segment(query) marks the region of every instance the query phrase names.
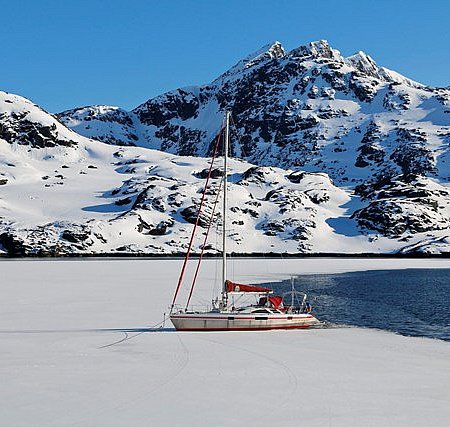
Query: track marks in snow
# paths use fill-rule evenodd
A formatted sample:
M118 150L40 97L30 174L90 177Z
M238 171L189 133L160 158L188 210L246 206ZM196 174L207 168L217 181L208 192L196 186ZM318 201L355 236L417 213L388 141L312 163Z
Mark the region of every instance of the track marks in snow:
M107 413L114 413L117 420L126 419L132 419L135 409L146 405L142 402L152 400L152 397L160 395L165 387L179 377L189 364L190 358L190 353L179 333L176 333L174 329L160 329L150 328L131 334L132 330L126 331L120 331L123 335L120 339L105 345L97 348L105 351L105 355L123 354L124 349L129 355L138 357L134 362L134 367L141 367L143 372L145 372L145 366L152 362L152 352L153 348L162 349L157 356L163 356L165 361L163 369L168 368L167 373L163 373L159 378L149 377L148 382L149 387L141 387L138 395L129 394L126 399L121 399L117 405L109 408L105 407L93 415L76 425L83 425L93 419L97 419ZM148 342L141 342L136 349L136 346L127 348L127 342L139 336L149 339L157 336L162 338L163 343ZM136 375L136 371L132 371L130 376L123 378L124 384L129 383L133 383L133 376ZM136 425L145 425L147 418L145 420L135 419ZM170 357L163 353L168 350ZM177 340L172 340L175 335ZM166 363L169 358L171 363Z
M286 407L295 395L299 383L298 378L294 371L287 365L279 360L266 355L262 352L256 351L240 346L209 338L199 337L200 340L207 341L211 343L223 346L227 348L241 351L257 357L262 360L277 367L279 371L284 373L286 380L284 383L286 385L285 390L285 397L278 402L271 402L275 405L280 408ZM266 416L261 416L260 420L264 420Z
M117 341L99 347L99 349L101 349L114 346L119 344L130 339L128 333L126 332L122 332L124 335L124 337Z

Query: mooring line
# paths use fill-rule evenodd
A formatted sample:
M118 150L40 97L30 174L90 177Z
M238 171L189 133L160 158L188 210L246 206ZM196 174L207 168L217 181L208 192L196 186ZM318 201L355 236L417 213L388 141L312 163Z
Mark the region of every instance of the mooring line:
M127 331L120 331L125 334L125 337L119 340L99 347L99 349L108 348L132 339L135 338L140 335L149 332L155 332L160 331L163 329L166 319L165 313L162 321L154 325L144 329L139 332L135 334L130 336Z

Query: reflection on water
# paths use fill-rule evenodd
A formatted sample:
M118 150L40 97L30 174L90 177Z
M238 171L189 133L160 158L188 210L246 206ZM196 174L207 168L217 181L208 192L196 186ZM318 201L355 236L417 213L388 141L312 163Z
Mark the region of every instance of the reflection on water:
M410 269L406 270L389 270L356 272L341 274L304 275L294 278L297 290L306 292L314 308L315 315L321 320L333 323L383 329L411 336L425 336L450 341L450 269ZM290 291L290 280L271 284L277 292Z

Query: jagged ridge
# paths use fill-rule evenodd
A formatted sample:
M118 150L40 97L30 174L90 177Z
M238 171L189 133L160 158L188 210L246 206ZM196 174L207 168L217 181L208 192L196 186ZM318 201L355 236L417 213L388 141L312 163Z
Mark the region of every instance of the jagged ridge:
M110 157L116 145L152 148L179 155L207 155L226 108L231 110L235 126L232 130L234 154L249 161L246 171L238 168L243 176L240 186L253 185L263 186L266 191L250 198L258 209L249 206L245 214L256 220L239 230L244 239L252 228L267 236L255 243L259 250L292 251L367 251L416 250L425 251L444 250L449 224L449 191L450 93L448 89L426 87L378 65L363 51L345 59L325 41L318 41L286 52L278 41L245 58L208 85L174 90L150 100L130 112L115 107L95 106L70 110L57 115L57 119L81 134L108 144L104 145L85 140L23 98L7 94L11 102L0 110L1 138L11 144L46 148L71 145L70 155L108 173L112 170L91 156L92 149L109 152L100 156L104 160ZM121 148L129 164L115 167L115 172L130 174L115 195L122 195L114 204L121 211L107 222L138 230L138 235L131 233L128 245L119 239L124 250L134 251L149 250L168 252L182 250L183 221L192 221L192 203L187 203L188 193L197 191L199 183L185 178L171 181L164 197L159 182L147 188L138 184L149 172L133 163L143 156L139 148ZM95 251L113 249L111 237L88 223L76 220L61 234L61 222L47 224L40 233L56 230L50 240L69 244L70 250ZM309 191L290 186L303 173L331 177L333 183L325 195L316 189L317 181L311 181ZM17 235L18 226L5 220L9 233L3 244L11 244L11 235ZM7 166L0 179L7 186L15 180ZM150 248L138 239L143 235L152 235L156 243ZM146 217L149 206L163 216L150 220ZM290 169L295 173L270 170L274 166ZM170 206L175 212L163 215L163 206ZM172 243L162 243L167 235L173 233ZM247 251L248 245L239 244L236 250ZM330 201L335 200L331 207L317 209ZM27 109L39 112L36 117L27 113ZM78 173L91 173L85 165ZM192 176L201 181L201 170ZM236 207L246 204L250 200L242 200ZM29 231L22 231L22 236L30 236ZM118 163L109 158L107 165ZM296 212L288 218L286 212ZM275 241L267 242L268 235Z

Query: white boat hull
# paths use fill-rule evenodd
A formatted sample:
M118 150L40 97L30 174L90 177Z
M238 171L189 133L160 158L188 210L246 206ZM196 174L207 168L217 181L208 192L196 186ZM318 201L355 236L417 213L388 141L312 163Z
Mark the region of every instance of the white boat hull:
M285 329L301 329L308 328L319 323L317 319L310 314L262 314L250 314L248 313L242 314L230 312L225 313L213 312L205 313L179 313L170 315L170 318L176 329L180 331L215 331L258 330Z

